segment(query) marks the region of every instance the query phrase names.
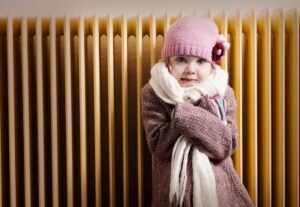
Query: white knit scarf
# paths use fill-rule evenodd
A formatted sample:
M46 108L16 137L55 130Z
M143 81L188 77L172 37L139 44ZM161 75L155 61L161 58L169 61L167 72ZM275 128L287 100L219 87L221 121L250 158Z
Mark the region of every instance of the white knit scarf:
M225 92L228 81L228 73L217 65L210 76L206 79L198 83L191 87L186 88L180 87L178 82L169 72L165 62L160 61L154 65L151 70L151 78L149 83L159 97L165 102L170 104L174 104L185 102L193 102L205 95L212 96L218 94L222 97L224 97ZM216 185L213 170L207 155L201 152L194 146L192 154L193 182L193 206L198 207L217 207L218 205L216 190ZM169 199L171 204L175 196L175 204L182 206L185 193L187 179L187 175L186 171L188 159L188 155L191 148L191 143L182 135L177 140L173 148L171 163L171 171L170 186Z

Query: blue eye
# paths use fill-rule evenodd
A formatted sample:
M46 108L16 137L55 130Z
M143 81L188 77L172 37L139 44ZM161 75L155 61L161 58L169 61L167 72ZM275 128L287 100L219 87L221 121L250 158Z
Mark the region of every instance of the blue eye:
M200 59L199 58L197 62L200 64L202 64L208 61L204 60L206 59L201 58Z
M181 63L182 62L186 62L186 59L184 57L180 56L176 58L176 61Z

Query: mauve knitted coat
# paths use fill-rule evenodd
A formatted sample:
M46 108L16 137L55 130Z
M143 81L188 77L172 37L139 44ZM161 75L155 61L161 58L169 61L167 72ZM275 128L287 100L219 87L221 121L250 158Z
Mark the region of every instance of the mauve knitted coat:
M235 101L234 90L228 85L225 94L227 126L219 119L209 103L208 97L204 96L193 104L189 103L180 103L175 106L163 102L156 94L150 85L146 84L143 88L141 93L143 125L145 130L147 142L149 148L152 155L152 207L163 207L172 206L169 201L170 172L172 152L173 147L178 137L182 135L188 138L190 142L202 152L206 154L210 160L215 177L219 207L250 206L254 206L248 193L237 174L234 168L231 156L237 147L237 141L238 135L236 126ZM188 207L193 206L192 198L193 194L192 175L192 168L191 149L187 169L187 183L183 206Z

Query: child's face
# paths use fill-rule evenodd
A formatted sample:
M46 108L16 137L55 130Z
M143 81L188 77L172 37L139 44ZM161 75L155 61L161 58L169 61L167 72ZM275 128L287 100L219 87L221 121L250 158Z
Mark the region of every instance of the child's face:
M211 63L204 59L200 57L190 56L171 56L169 60L169 66L170 72L175 78L179 83L181 87L189 87L196 83L200 82L206 78L210 75L212 71L212 67Z

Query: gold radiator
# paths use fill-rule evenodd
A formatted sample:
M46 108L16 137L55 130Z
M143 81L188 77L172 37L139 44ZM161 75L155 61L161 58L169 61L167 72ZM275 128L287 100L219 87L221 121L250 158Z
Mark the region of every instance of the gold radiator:
M151 198L151 155L148 150L141 122L140 91L143 85L148 81L150 68L160 57L164 36L169 26L183 15L120 16L62 17L43 17L9 16L0 18L0 206L150 206ZM230 85L234 88L237 101L237 121L239 132L239 146L233 157L235 167L256 206L299 206L299 27L299 12L296 8L285 11L281 9L274 11L265 10L258 12L254 10L242 14L239 10L229 14L223 11L213 16L210 11L204 14L213 17L219 26L220 33L227 35L231 43L230 52L221 64L230 74Z

